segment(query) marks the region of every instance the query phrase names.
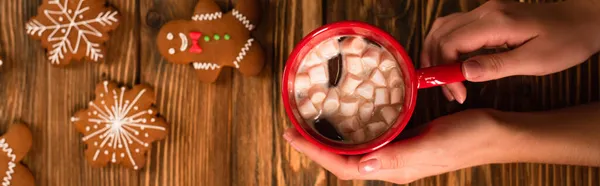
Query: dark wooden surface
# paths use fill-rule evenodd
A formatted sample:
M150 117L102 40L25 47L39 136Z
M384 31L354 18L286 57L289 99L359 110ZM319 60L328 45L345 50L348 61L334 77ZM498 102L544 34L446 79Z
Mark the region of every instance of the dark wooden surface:
M35 137L33 148L24 161L34 174L38 185L116 185L120 186L155 185L392 185L388 183L369 181L340 181L312 161L291 149L281 137L283 130L292 126L286 118L279 92L281 75L287 57L294 45L306 34L320 25L340 20L358 20L370 22L392 33L408 50L417 65L422 41L435 18L459 11L469 11L486 1L478 0L262 0L263 21L254 33L267 52L266 67L259 76L248 78L233 70L224 70L217 83L207 84L197 81L192 67L166 63L155 48L155 36L162 24L170 20L191 17L196 0L108 0L123 14L124 20L108 42L107 64L80 63L64 68L51 67L39 43L26 36L24 25L30 17L34 16L41 0L0 0L0 54L5 62L0 71L0 132L5 132L9 124L15 121L25 121L31 128ZM95 84L104 79L114 80L130 86L137 83L147 83L155 87L157 94L157 104L160 111L172 125L172 130L166 139L154 144L146 168L137 172L118 166L108 166L104 168L91 168L85 160L80 136L69 122L69 117L92 99ZM598 55L589 61L563 72L542 77L514 77L478 84L467 83L469 96L464 105L446 102L439 89L421 90L411 126L422 124L442 115L470 108L486 107L517 111L545 110L598 101L600 97ZM600 185L598 168L535 164L505 164L475 167L417 181L415 185ZM223 10L229 10L235 1L217 0Z

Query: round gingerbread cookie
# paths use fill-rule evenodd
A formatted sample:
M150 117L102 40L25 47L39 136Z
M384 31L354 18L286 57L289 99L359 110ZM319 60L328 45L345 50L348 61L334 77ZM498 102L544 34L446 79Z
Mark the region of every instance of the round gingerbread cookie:
M83 134L82 140L86 143L87 149L85 153L88 160L94 167L100 167L104 166L109 162L116 164L122 164L130 168L137 170L142 168L146 162L145 155L149 149L152 142L164 139L168 132L168 124L162 117L158 116L158 111L153 105L155 101L155 95L153 89L146 85L137 85L130 89L123 87L118 87L116 83L105 81L96 85L96 97L94 101L89 102L89 108L78 111L71 119L78 131Z
M28 152L32 145L32 134L28 127L25 124L17 123L12 125L4 135L0 137L0 174L2 185L19 186L31 186L35 185L34 178L29 170L24 166L20 162Z
M115 9L106 6L106 0L43 0L42 4L38 9L38 15L32 18L26 25L27 34L34 39L41 40L41 44L47 51L48 60L54 65L61 66L68 65L73 60L81 60L84 58L98 63L105 55L105 49L104 44L109 38L109 32L114 30L119 26L120 15Z
M177 64L190 64L197 72L200 80L204 82L214 82L218 77L223 67L232 67L237 69L243 74L249 76L257 75L264 66L264 52L259 43L251 36L251 32L255 29L260 19L260 14L259 3L255 0L251 0L237 1L234 9L227 13L222 12L217 4L212 0L202 0L197 3L192 20L176 20L166 23L161 29L157 36L157 44L160 54L165 57L167 61Z

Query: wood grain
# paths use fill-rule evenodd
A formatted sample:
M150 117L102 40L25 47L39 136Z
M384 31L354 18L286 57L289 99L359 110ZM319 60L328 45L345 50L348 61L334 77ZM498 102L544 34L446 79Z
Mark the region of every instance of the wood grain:
M342 181L291 148L281 136L285 129L292 127L285 113L280 95L282 73L287 57L297 42L310 31L324 24L344 20L357 20L369 22L391 33L408 51L415 65L419 67L419 54L422 43L435 19L452 13L472 10L486 1L484 0L261 0L262 20L254 35L266 51L266 64L261 74L255 77L245 77L235 70L224 70L216 83L208 84L199 82L193 69L187 65L176 65L166 62L157 51L155 37L162 24L175 19L190 19L197 0L107 0L123 14L123 21L108 43L107 63L99 64L84 62L62 68L51 67L38 41L31 40L25 33L24 24L37 13L37 7L43 0L2 0L0 4L0 54L5 62L0 69L0 132L5 132L9 124L17 120L29 124L34 134L34 147L24 161L34 174L38 185L114 185L123 186L156 185L164 186L181 185L394 185L376 181ZM92 99L95 84L104 79L114 80L129 86L139 83L151 84L156 90L158 111L171 123L171 131L167 138L154 144L148 156L146 169L136 172L117 166L91 168L84 159L84 144L68 120L74 112L84 107ZM512 77L484 83L467 83L469 99L462 105L446 101L439 89L420 90L416 111L408 127L420 126L438 117L470 108L491 108L514 111L539 111L572 106L600 100L599 56L595 55L587 62L559 73L541 77ZM420 180L409 185L419 186L440 185L580 185L585 186L600 185L600 173L599 168L522 163L478 166ZM237 0L216 0L223 11L229 11Z

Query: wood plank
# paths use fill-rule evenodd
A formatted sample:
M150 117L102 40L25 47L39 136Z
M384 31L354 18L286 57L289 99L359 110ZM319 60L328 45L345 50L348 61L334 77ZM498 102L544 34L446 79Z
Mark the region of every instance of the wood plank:
M140 4L141 30L141 82L150 84L157 90L157 103L160 113L171 123L171 131L165 140L156 145L152 155L148 162L150 166L141 175L141 185L231 185L233 172L231 151L232 145L232 111L233 71L228 69L222 71L219 79L214 83L203 83L198 80L196 73L190 65L178 65L169 63L160 56L157 50L155 38L162 24L175 19L183 19L190 20L197 0L170 0L158 1L142 0ZM225 0L218 0L219 4L224 11L230 9L229 2Z
M276 0L260 0L261 21L253 32L253 35L261 46L265 54L265 64L260 74L255 77L250 77L242 75L239 71L234 71L233 78L233 90L231 110L233 115L231 137L232 144L230 153L232 158L232 185L275 185L275 162L277 162L276 153L276 141L281 138L277 133L278 127L274 124L280 121L274 117L275 109L274 102L278 100L278 91L274 91L275 84L278 82L274 76L279 73L280 69L274 67L277 65L273 57L275 50L275 34L281 30L272 28L279 28L276 22L278 8L281 2ZM234 5L240 1L233 1Z
M25 162L30 168L36 177L37 184L42 185L137 185L137 173L117 166L108 166L104 168L93 168L89 166L84 157L84 145L81 141L81 135L72 127L69 119L74 112L86 106L93 97L94 85L104 78L108 78L125 83L133 83L136 77L137 53L137 19L133 16L137 6L136 1L120 0L108 1L121 12L125 18L118 29L112 33L111 39L107 44L107 54L106 63L96 64L89 62L75 63L65 68L51 67L39 42L32 40L26 34L24 24L33 16L37 14L37 8L42 1L28 1L16 0L0 2L2 28L0 32L2 44L7 56L0 83L7 91L1 91L5 99L1 101L0 111L7 114L2 117L2 129L6 128L7 124L15 120L21 120L30 125L34 138L33 148Z
M282 99L280 94L282 73L284 67L288 56L291 52L296 44L307 34L311 31L321 26L323 17L322 0L289 0L287 1L276 1L274 18L276 16L275 25L272 29L275 29L274 42L275 46L274 50L273 81L273 90L276 94L273 101L274 115L273 121L275 127L273 135L275 151L274 172L274 184L279 185L328 185L328 177L324 169L300 153L295 150L281 137L285 129L293 127L287 116L283 107Z

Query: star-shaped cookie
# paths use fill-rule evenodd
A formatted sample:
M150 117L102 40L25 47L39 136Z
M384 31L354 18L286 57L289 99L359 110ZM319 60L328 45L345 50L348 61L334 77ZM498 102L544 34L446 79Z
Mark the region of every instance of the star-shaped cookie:
M249 76L257 75L264 66L264 52L260 45L251 35L251 31L253 31L260 20L260 16L259 3L255 0L249 0L237 1L234 9L227 13L223 13L217 4L212 0L200 0L196 6L192 20L176 20L166 23L161 29L157 36L157 42L158 50L169 62L177 64L189 64L196 70L200 80L204 82L214 82L218 77L223 67L232 67L237 69L243 74Z
M163 139L168 134L168 124L162 117L158 116L157 110L153 105L155 102L155 95L153 89L146 85L137 85L130 89L123 87L119 88L115 82L103 81L96 86L96 97L94 101L89 102L89 108L78 111L71 119L78 131L83 134L82 140L87 144L86 156L88 160L93 166L98 167L104 166L109 162L116 164L122 164L130 168L137 170L142 168L145 163L145 154L149 149L152 142Z
M26 25L26 32L33 38L37 40L41 40L42 46L47 50L48 60L54 65L63 66L69 64L72 59L79 60L85 58L92 61L97 62L105 56L105 49L103 43L109 39L108 32L115 30L119 23L120 18L118 12L112 8L105 6L105 0L44 0L42 5L38 9L38 15L30 20Z
M1 181L3 186L34 186L34 178L29 170L24 166L20 162L31 148L32 144L32 136L31 132L27 126L21 123L17 123L12 125L4 135L0 137L0 177L2 177Z

